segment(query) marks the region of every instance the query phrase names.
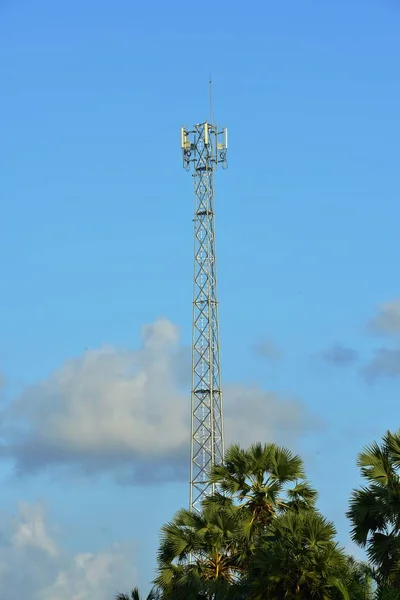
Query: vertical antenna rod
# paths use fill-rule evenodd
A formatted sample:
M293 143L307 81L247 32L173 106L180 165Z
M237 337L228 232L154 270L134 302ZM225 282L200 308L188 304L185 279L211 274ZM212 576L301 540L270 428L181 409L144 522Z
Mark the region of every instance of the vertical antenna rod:
M227 129L218 130L217 126L207 121L194 126L191 131L181 127L181 143L184 169L188 171L193 167L193 174L195 197L194 235L194 287L193 310L192 349L191 435L190 498L190 510L200 512L202 499L216 491L214 484L208 483L210 466L222 463L224 452L223 408L221 388L219 327L217 289L217 275L214 214L214 172L220 165L226 169ZM212 110L211 81L210 83L210 110Z
M210 75L209 87L210 95L210 122L213 123L214 119L213 120L212 102L212 80Z

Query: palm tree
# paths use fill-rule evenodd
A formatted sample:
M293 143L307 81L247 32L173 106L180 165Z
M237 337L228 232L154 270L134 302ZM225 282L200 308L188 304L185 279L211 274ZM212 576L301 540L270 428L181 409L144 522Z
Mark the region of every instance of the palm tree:
M344 600L350 600L341 572L345 564L345 556L334 541L336 531L334 526L315 511L305 510L289 510L276 517L270 526L263 543L255 553L251 563L245 587L249 600L282 600L286 599L307 600L311 597L315 600L333 600L337 591Z
M310 487L305 478L304 466L301 458L293 454L287 449L272 443L264 444L258 443L251 446L246 450L237 445L233 445L226 451L224 464L212 467L210 480L221 491L205 501L207 504L216 503L222 506L232 505L247 514L247 527L249 538L259 526L263 527L268 526L276 515L287 510L295 510L314 509L317 496L317 492Z
M163 591L166 597L193 599L218 597L220 599L229 597L242 571L241 560L242 548L240 542L240 532L237 513L231 510L216 510L214 506L205 507L200 515L182 508L175 516L173 520L162 528L160 548L158 554L158 574L155 580L156 586Z
M346 556L346 564L341 567L340 574L345 584L350 596L351 600L377 600L375 596L375 590L373 572L369 564L357 560L352 556ZM334 596L334 600L340 600L340 596L337 592Z
M368 556L375 569L377 580L381 586L386 585L400 587L400 430L396 433L386 432L381 445L375 442L368 446L359 454L357 464L367 484L359 489L353 491L347 515L352 524L352 538L358 545L367 549Z
M122 593L117 594L115 600L141 600L141 598L138 587L136 587L131 590L130 595ZM147 597L147 600L161 600L161 596L158 590L154 589L152 590L151 590Z
M392 586L388 587L384 586L386 587L381 587L378 591L376 596L376 600L400 600L400 591L398 587L399 586Z
M301 458L274 444L256 444L245 450L235 445L227 449L224 464L213 468L210 475L210 481L217 484L218 492L204 500L201 515L184 510L178 512L172 522L162 528L162 537L158 557L158 573L155 583L169 597L175 599L227 599L231 597L238 600L243 592L241 585L246 576L252 556L264 541L264 537L274 519L285 513L296 514L314 509L317 494L307 483Z

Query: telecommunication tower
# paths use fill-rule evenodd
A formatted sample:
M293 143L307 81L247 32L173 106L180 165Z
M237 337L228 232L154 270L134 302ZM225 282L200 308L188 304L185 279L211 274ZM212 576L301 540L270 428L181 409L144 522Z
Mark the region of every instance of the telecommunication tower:
M183 166L187 172L193 167L193 174L195 197L194 232L194 282L193 305L191 419L190 510L200 512L202 499L215 491L215 486L207 482L211 465L222 463L224 452L224 436L220 365L220 351L217 285L217 273L214 214L214 174L219 165L227 169L226 157L228 142L226 127L218 131L218 125L206 121L195 125L191 131L181 127L181 143L183 159Z

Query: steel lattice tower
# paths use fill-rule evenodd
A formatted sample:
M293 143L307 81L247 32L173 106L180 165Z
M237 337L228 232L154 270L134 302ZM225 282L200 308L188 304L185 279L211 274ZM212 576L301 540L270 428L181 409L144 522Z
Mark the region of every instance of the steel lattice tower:
M206 483L211 465L222 463L224 451L223 409L221 387L219 326L217 288L217 274L214 213L214 174L219 164L226 169L227 129L218 130L218 126L206 122L194 126L192 131L181 128L181 144L183 156L183 166L188 171L193 167L195 199L194 234L194 284L193 307L192 352L191 432L190 505L191 511L200 511L203 498L214 492L214 485Z

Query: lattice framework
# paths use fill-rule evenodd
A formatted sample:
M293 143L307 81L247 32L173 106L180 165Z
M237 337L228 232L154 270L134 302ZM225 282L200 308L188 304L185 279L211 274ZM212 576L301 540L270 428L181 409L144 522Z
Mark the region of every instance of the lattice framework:
M206 122L194 126L193 131L181 130L181 141L184 169L189 170L193 167L195 198L194 237L194 282L193 305L192 355L191 431L190 506L191 510L199 511L204 497L214 492L214 485L208 483L208 476L211 465L222 463L224 452L223 408L221 387L217 276L215 226L214 213L214 173L220 163L226 169L227 129L218 132L218 127Z

